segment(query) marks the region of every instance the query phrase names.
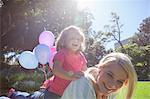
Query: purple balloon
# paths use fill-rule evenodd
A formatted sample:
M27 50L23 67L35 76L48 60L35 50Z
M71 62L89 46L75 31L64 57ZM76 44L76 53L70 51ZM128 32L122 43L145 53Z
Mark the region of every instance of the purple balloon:
M40 44L44 44L50 47L50 49L53 45L55 40L55 37L51 31L44 31L40 34L39 38L39 42Z
M34 49L36 49L34 51L35 55L37 58L39 62L39 63L44 64L48 63L51 55L51 53L50 49L47 45L43 44L41 44L37 45Z

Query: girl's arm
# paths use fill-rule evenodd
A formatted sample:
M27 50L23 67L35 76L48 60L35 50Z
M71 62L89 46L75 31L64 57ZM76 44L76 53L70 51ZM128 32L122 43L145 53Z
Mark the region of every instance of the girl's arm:
M70 80L75 80L81 77L83 74L82 72L72 73L74 72L70 71L69 72L64 70L62 66L62 63L58 61L55 61L54 63L53 70L52 70L54 74L55 75L63 79Z
M87 65L85 65L82 67L82 71L86 71L87 69Z

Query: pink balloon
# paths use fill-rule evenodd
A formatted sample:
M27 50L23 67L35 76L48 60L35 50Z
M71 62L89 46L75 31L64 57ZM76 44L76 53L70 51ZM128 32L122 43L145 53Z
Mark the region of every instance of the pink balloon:
M51 47L51 52L54 53L56 52L56 46L52 46L54 47Z
M51 54L49 62L51 70L53 67L53 59L56 53L57 53L56 46L52 46L54 47L51 47L51 53L53 54Z
M49 46L50 49L53 45L55 40L55 37L51 31L44 31L40 34L39 38L39 42L40 44L44 44L48 46Z

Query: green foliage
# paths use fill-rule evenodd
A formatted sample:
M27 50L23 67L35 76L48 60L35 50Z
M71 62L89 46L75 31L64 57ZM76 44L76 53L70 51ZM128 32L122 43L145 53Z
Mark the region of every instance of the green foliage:
M13 69L10 73L10 71L6 71L8 72L4 74L3 72L0 76L0 85L3 85L1 86L0 87L1 90L0 90L3 95L7 95L8 90L13 87L14 88L17 90L25 91L29 92L33 92L37 90L39 90L40 87L45 79L44 80L44 76L43 72L42 72L38 70L25 70L21 69L21 71L17 69L19 69L20 68L16 68L15 72Z
M87 60L88 60L88 67L91 67L99 63L100 60L106 53L105 47L100 43L102 42L96 42L92 44L92 46L91 44L89 48L87 48L85 52Z
M44 74L41 72L34 71L30 73L18 73L14 75L16 76L13 76L12 80L16 81L13 83L11 81L12 87L13 87L18 90L20 90L30 92L34 92L35 90L39 90L40 87L44 80Z
M70 25L74 25L79 26L84 30L82 31L86 34L87 38L89 33L91 24L92 24L93 16L87 9L82 11L79 11L77 7L77 2L74 0L43 0L45 1L39 0L2 0L3 4L1 8L2 16L2 31L1 38L3 42L1 47L3 48L2 51L4 54L12 51L13 52L28 50L33 50L33 49L38 43L38 38L41 32L45 29L53 32L56 38L59 34L61 30ZM4 91L10 89L8 88L14 87L20 90L28 90L32 91L36 88L39 88L39 86L43 80L44 76L43 74L38 75L38 73L32 74L34 73L29 73L28 71L24 72L21 70L18 64L12 64L8 64L8 61L9 61L15 57L17 55L13 55L11 58L10 56L7 62L6 60L7 66L6 64L1 66L1 68L0 72L2 81L0 85L4 86L5 87L1 88L4 93ZM25 83L29 83L31 84L35 82L35 87L30 88L25 85L24 81L28 81ZM3 57L4 62L5 61L5 57Z
M134 43L132 44L130 44L124 45L125 51L126 49L126 54L128 54L131 58L133 65L134 65L138 75L138 79L141 80L149 80L150 78L149 79L150 72L149 74L150 68L150 47L149 47L150 45L144 46L138 46L138 44ZM117 51L121 52L122 48L118 48L120 49L117 49Z
M2 11L2 29L3 27L2 34L2 41L3 41L2 45L3 49L6 45L7 46L9 51L11 48L23 50L25 49L32 50L38 42L38 37L40 34L44 29L52 31L56 37L56 39L61 30L70 25L73 25L80 26L86 34L89 32L89 27L91 26L93 17L91 13L87 10L79 11L77 7L77 2L73 0L62 0L64 1L56 0L43 0L45 1L39 0L3 0L4 4L1 9Z
M133 38L133 42L137 43L139 46L145 46L150 44L150 38L149 40L150 34L150 17L146 18L145 18L139 26L138 32L139 30L139 32L134 35Z
M121 48L122 46L122 51L125 52L124 46L123 45L121 41L121 35L123 31L122 30L123 25L120 21L120 18L116 13L112 12L111 15L112 17L109 24L105 25L104 26L105 31L103 32L102 33L103 38L102 36L103 39L101 39L108 43L112 41L116 41L120 46Z

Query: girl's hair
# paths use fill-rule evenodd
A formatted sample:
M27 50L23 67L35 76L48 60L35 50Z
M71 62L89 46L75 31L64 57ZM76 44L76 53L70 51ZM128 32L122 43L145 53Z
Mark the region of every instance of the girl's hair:
M101 64L105 64L107 62L116 62L126 71L128 78L128 83L127 88L128 88L127 92L127 96L126 99L131 99L133 95L134 90L136 85L137 79L136 71L135 70L130 59L125 54L121 53L111 53L107 55L103 58L102 59L99 63L99 65L96 66L100 66L98 67L103 66Z
M83 32L80 32L82 31L78 28L80 27L72 26L73 25L69 26L62 30L56 41L56 45L57 51L63 48L66 48L66 46L68 43L68 41L66 41L69 35L70 37L73 33L80 36L81 38L81 42L82 40L81 45L79 51L83 51L85 47L85 38Z

